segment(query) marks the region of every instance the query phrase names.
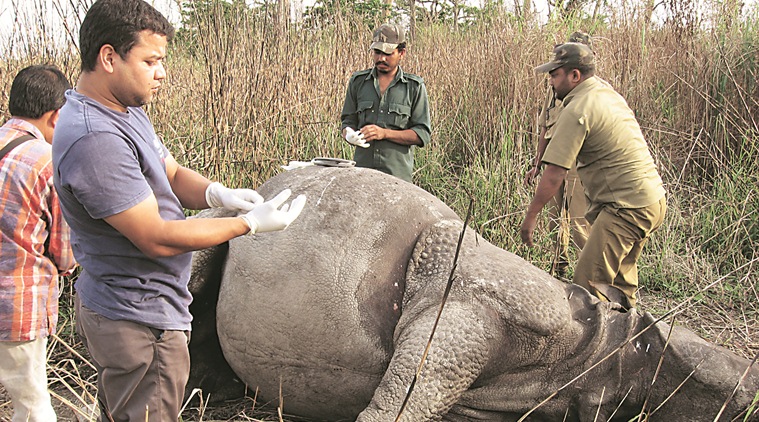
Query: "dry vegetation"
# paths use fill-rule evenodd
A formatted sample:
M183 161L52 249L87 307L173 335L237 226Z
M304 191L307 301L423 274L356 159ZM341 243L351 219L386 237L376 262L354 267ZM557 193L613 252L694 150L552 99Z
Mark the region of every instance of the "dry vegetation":
M664 227L651 240L640 263L642 290L640 308L659 316L673 309L674 321L750 359L759 352L759 276L759 147L757 141L759 42L755 12L738 17L729 10L714 10L715 17L701 22L690 16L651 26L640 20L636 3L598 19L558 19L539 25L537 19L495 13L482 23L464 28L431 23L418 23L403 69L425 77L432 102L433 143L417 152L416 183L440 197L462 215L473 197L476 211L472 226L491 241L548 269L550 242L543 226L538 228L539 245L531 251L520 244L517 230L532 192L522 186L522 177L534 152L536 115L546 88L544 78L533 75L532 68L549 57L550 48L576 29L592 32L599 57L599 73L624 95L638 116L666 184L669 208ZM318 29L270 26L266 17L243 9L225 15L219 7L193 18L173 42L168 60L169 78L148 113L178 161L231 186L258 186L290 160L307 160L319 156L350 158L351 151L337 134L345 84L353 71L370 66L366 45L371 30L348 10ZM74 411L94 406L94 373L71 329L71 280L64 281L60 331L50 348L50 379L63 420L74 420ZM0 63L0 112L7 116L6 97L13 74L26 64L42 62L58 63L75 81L79 65L71 43L46 43L46 32L21 25L14 37L19 55L6 54ZM277 413L262 417L253 398L205 409L196 398L182 416L187 420L278 420ZM66 25L76 34L78 15L69 15ZM0 405L0 421L10 414L8 402Z

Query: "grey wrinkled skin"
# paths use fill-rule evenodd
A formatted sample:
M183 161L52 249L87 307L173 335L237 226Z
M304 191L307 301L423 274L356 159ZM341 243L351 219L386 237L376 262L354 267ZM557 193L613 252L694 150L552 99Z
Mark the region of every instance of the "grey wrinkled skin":
M320 420L394 421L427 344L449 275L462 225L460 218L442 202L420 188L374 170L310 167L282 173L257 189L267 200L286 187L309 198L301 215L286 231L245 236L230 241L228 255L225 246L196 253L191 287L196 297L196 324L204 325L203 335L194 331L191 344L193 368L189 388L200 385L209 390L247 385L249 391L258 391L258 403L278 404L281 391L285 413ZM492 245L468 228L458 263L453 285L421 373L401 421L514 421L557 392L528 416L528 421L628 421L645 410L651 421L713 421L751 363L685 330L675 327L665 348L671 327L661 322L652 326L653 316L599 301L580 287L562 283L515 255ZM759 369L751 367L719 420L731 420L747 408L759 388ZM215 312L218 336L208 325ZM212 300L221 274L217 308ZM224 358L214 354L214 345L223 350ZM200 215L219 215L219 210Z

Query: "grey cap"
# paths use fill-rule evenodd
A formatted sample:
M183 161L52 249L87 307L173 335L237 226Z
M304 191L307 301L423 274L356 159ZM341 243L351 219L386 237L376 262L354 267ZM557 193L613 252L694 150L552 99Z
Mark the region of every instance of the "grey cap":
M534 69L536 73L547 73L564 66L569 66L582 67L594 64L594 52L586 45L581 43L569 42L557 46L553 49L554 59L539 66Z
M377 49L387 54L391 54L396 49L398 45L405 42L405 31L400 25L394 24L383 24L374 31L371 45L370 46L371 50Z

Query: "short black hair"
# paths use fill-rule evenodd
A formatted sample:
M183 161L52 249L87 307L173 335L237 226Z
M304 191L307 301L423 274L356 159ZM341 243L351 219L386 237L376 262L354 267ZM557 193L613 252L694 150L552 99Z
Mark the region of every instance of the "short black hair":
M65 103L65 91L71 88L71 84L61 70L51 65L34 65L25 68L18 72L12 83L9 96L9 111L12 116L36 119L48 112L60 109Z
M403 43L399 43L396 48L399 52L405 50L406 50L407 46L406 42L401 42Z
M570 71L576 69L584 76L594 76L596 68L594 62L589 64L577 65L568 66L564 66L566 71Z
M80 27L79 38L81 69L86 72L94 70L98 54L103 45L110 44L121 58L125 58L137 41L138 34L146 30L161 35L166 36L169 41L173 38L174 29L170 22L155 8L143 0L98 0L90 7Z

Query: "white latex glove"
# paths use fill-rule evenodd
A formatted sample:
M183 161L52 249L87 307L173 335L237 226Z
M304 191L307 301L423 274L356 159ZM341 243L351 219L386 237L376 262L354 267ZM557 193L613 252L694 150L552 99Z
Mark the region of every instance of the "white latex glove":
M356 131L349 127L345 127L345 138L347 142L353 145L365 148L368 148L370 145L366 142L362 133Z
M306 195L300 195L293 200L289 206L286 204L279 208L291 195L291 189L285 189L272 199L257 206L247 213L239 216L247 223L251 230L249 234L282 230L288 227L298 216L306 204Z
M209 207L218 208L224 208L236 211L242 211L246 212L251 210L258 205L264 202L262 197L255 190L249 189L230 189L217 182L213 182L207 188L205 192L205 198Z

